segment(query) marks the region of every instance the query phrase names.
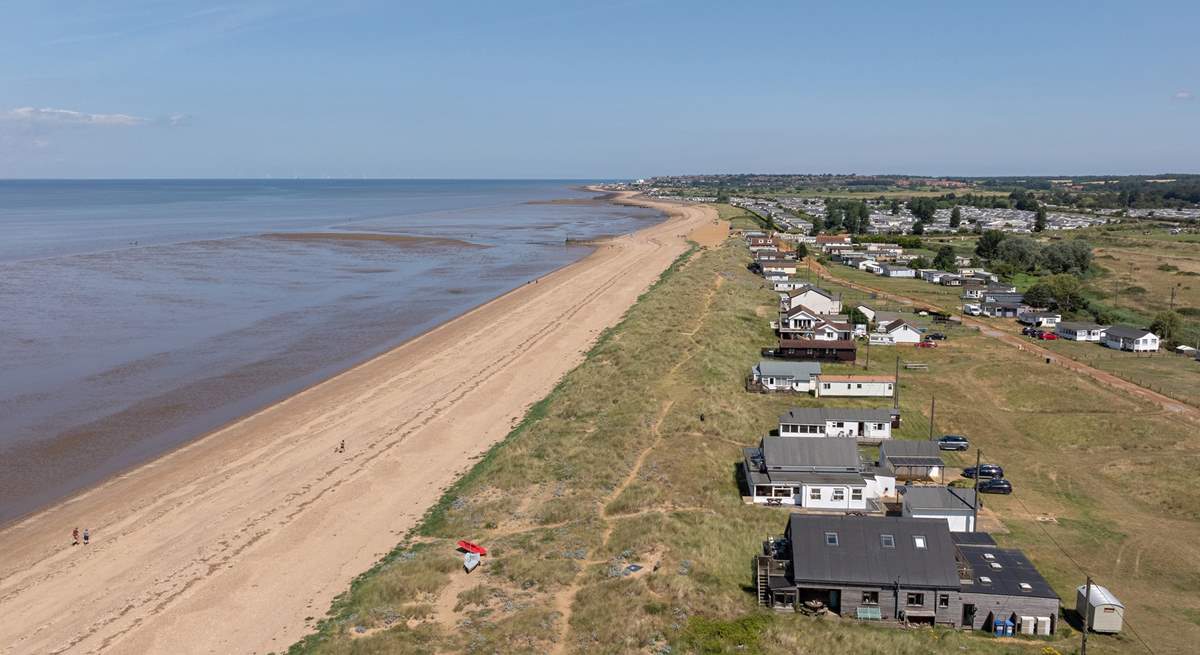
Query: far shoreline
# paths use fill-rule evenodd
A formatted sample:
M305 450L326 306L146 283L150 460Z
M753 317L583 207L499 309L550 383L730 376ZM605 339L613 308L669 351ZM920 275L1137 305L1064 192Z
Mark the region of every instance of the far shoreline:
M134 474L140 469L156 465L161 460L193 447L203 441L278 405L286 402L338 377L386 356L510 295L528 285L582 264L607 243L659 225L670 218L668 212L651 204L619 202L623 195L590 187L570 187L571 190L593 193L602 192L607 195L603 198L584 199L588 202L602 202L615 205L628 205L654 210L659 214L657 220L634 231L575 241L567 240L562 245L568 248L587 248L591 250L579 258L547 271L538 277L470 306L421 332L398 341L368 349L342 366L330 369L319 377L304 385L240 414L217 422L174 445L143 458L134 460L117 470L105 474L95 481L73 490L0 522L0 533L19 526L41 514L78 501L118 480ZM316 234L332 239L348 234L350 239L363 239L355 233L325 233L279 233L263 234L261 238L280 238L289 240L309 238ZM438 239L430 237L399 237L395 235L379 235L387 238L410 239ZM469 244L477 248L491 248L483 245ZM639 194L624 194L631 197Z

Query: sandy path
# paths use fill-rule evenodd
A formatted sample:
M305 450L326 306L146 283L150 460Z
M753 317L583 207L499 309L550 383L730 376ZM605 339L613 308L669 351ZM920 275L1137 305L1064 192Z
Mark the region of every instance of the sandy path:
M323 615L333 597L398 541L451 482L495 442L581 358L603 329L616 323L630 305L686 247L684 236L693 232L703 245L716 245L728 232L710 207L656 204L672 215L667 222L609 242L584 260L521 288L351 370L0 532L0 653L115 652L225 653L282 650L306 633L305 617ZM69 532L75 526L92 528L92 545L70 547ZM342 438L348 447L343 455L333 451Z
M1106 386L1123 391L1156 404L1168 411L1200 424L1200 410L1184 403L1073 359L1061 353L1045 349L1029 339L995 328L986 321L966 316L961 316L963 324L976 327L985 335L1042 358L1049 358L1055 363L1068 369L1090 377ZM880 298L893 300L906 305L911 305L946 311L929 302L885 291L838 277L821 264L810 258L806 260L809 268L818 273L818 277L828 278L844 286L875 294Z

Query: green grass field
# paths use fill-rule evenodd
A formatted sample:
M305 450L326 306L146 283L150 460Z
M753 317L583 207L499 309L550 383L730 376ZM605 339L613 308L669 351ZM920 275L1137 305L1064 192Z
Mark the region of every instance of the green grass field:
M313 635L291 648L294 653L637 653L1042 653L1047 645L1065 654L1075 650L1079 635L1066 627L1054 641L1004 639L940 629L896 630L851 621L766 612L756 607L749 564L763 537L782 532L787 511L742 504L734 469L742 447L756 443L788 406L818 404L811 397L747 394L742 383L760 348L773 342L767 323L777 297L745 269L750 257L737 240L724 247L696 252L669 272L518 427L453 487L410 536L339 598ZM1200 494L1189 476L1200 450L1191 429L1143 402L1135 401L962 327L939 349L873 347L872 370L892 371L896 357L929 364L929 370L901 375L902 437L926 438L930 397L937 396L937 431L963 433L1010 472L1017 494L987 499L986 510L1002 520L1001 544L1022 547L1070 606L1082 566L1126 601L1128 621L1158 653L1187 652L1200 638L1200 566ZM465 537L492 549L480 571L462 574L454 542ZM1088 644L1094 653L1142 652L1129 631L1117 637L1095 636ZM880 401L838 402L839 406L878 406ZM971 452L950 457L958 465L975 459ZM621 574L630 563L646 567L633 576ZM864 295L833 286L850 300Z

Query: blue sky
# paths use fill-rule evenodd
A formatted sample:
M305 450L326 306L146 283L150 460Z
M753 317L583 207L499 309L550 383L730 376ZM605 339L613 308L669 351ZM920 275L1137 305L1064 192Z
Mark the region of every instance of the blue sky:
M1200 172L1200 3L1088 3L512 2L407 3L348 0L325 2L254 0L222 4L162 0L75 2L7 2L0 25L0 177L622 177L713 172L841 172L975 175Z

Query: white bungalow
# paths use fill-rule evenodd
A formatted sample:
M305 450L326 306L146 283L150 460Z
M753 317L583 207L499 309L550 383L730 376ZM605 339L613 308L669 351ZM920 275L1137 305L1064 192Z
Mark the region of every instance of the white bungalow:
M907 267L901 266L883 265L881 268L879 275L886 277L897 278L916 278L916 270Z
M1055 312L1043 311L1025 311L1018 314L1017 319L1020 323L1031 326L1054 328L1061 320L1061 314Z
M897 319L886 323L880 324L872 335L871 345L918 344L922 339L922 334L914 327L901 319ZM881 335L877 340L874 335Z
M1087 342L1101 342L1104 338L1107 328L1096 323L1080 322L1060 322L1055 328L1055 332L1058 337L1069 340Z
M847 440L802 440L768 436L763 438L759 448L744 448L743 472L749 498L755 504L783 505L822 510L864 511L869 510L879 511L878 494L871 497L855 443Z
M851 375L819 374L813 376L811 385L813 394L817 397L890 397L894 395L895 380L894 376Z
M894 412L890 409L818 408L793 408L779 418L779 437L839 437L866 440L890 439Z
M1110 348L1136 352L1156 352L1159 348L1159 337L1150 331L1130 326L1113 326L1106 330L1104 338L1104 345Z
M902 516L917 518L936 518L945 520L951 532L962 533L975 531L974 511L975 493L973 489L963 489L940 486L903 486L898 490L901 500Z
M821 315L839 314L842 310L842 303L840 297L836 297L830 292L812 285L807 285L790 293L788 297L783 302L782 310L786 311L801 305L810 309Z
M752 368L750 376L751 386L763 391L778 392L797 392L806 393L812 390L812 379L822 371L820 362L798 361L792 361L776 359L764 359Z

